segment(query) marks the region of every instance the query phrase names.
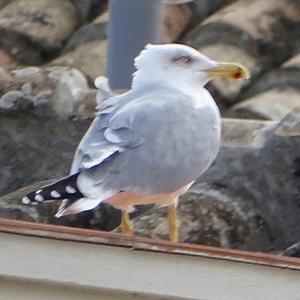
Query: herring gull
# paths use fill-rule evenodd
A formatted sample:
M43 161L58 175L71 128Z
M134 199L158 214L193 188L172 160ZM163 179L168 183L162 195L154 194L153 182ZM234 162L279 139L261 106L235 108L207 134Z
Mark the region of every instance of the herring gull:
M136 71L133 76L132 87L128 92L105 99L98 106L98 111L94 120L78 146L69 176L29 194L23 198L23 203L27 204L53 200L63 200L56 216L59 217L93 209L101 203L105 202L122 211L121 228L124 233L132 234L132 226L127 213L137 205L154 203L154 204L168 207L169 236L171 241L176 242L178 238L178 224L176 218L176 208L179 196L186 192L193 182L206 171L216 157L220 146L221 122L220 112L214 100L204 86L210 79L219 78L240 79L249 77L249 71L242 64L217 62L188 46L177 44L153 45L148 44L135 59Z

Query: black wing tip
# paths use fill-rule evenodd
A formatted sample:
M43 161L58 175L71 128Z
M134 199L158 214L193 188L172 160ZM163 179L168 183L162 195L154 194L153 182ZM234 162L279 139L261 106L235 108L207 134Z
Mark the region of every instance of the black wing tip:
M39 202L43 202L45 200L43 195L41 193L42 190L39 190L31 192L22 198L22 203L27 205L30 204L34 204L32 205L39 203Z
M77 199L83 196L79 190L77 186L76 181L78 174L76 174L62 179L52 184L45 186L38 190L29 193L24 197L22 199L22 203L26 205L32 204L32 205L47 201L51 201L69 199Z

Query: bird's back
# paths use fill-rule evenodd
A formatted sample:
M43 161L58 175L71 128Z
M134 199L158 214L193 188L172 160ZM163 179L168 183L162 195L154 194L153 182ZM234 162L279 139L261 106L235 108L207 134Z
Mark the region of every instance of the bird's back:
M117 102L105 114L105 109L97 117L79 147L80 156L83 162L88 156L92 157L91 149L98 147L98 151L113 144L105 135L105 131L114 133L123 130L125 142L121 140L119 144L124 150L109 163L110 173L105 182L106 187L113 190L123 190L129 187L136 192L149 193L161 193L174 191L199 177L208 167L214 159L219 148L220 128L220 122L219 113L212 99L206 99L211 96L205 91L196 98L192 97L173 89L163 88L154 91L141 94L129 100L125 97ZM103 176L103 168L99 167L84 173L91 174L95 179ZM90 154L84 153L81 149L87 149ZM80 169L81 163L76 166ZM79 159L75 157L75 161Z

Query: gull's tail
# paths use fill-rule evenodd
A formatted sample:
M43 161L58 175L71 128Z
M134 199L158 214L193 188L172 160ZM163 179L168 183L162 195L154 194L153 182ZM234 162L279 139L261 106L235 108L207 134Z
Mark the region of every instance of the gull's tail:
M78 213L86 210L90 210L96 207L103 199L99 198L95 199L91 199L85 198L83 194L80 191L77 185L77 178L79 173L66 177L52 184L43 187L26 195L22 200L22 204L37 204L43 202L59 200L62 202L55 216L55 217L59 218L59 217Z
M67 199L74 200L82 198L83 194L79 190L76 182L78 177L79 173L66 177L52 184L43 187L38 190L31 192L24 197L23 196L22 203L25 204L35 204L47 201L62 200Z

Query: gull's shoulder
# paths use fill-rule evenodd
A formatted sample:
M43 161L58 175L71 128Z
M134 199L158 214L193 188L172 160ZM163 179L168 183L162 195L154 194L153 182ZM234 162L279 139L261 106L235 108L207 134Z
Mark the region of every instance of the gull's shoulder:
M97 100L97 109L100 114L112 113L115 109L119 109L128 104L129 105L141 101L157 101L168 98L185 98L189 96L173 88L165 87L155 87L149 86L144 88L138 88L129 90L129 91L119 95L113 95L101 100L102 101Z
M149 85L142 88L134 88L123 94L109 97L100 102L97 107L98 111L97 116L101 117L96 119L99 125L106 126L109 121L117 114L129 113L130 112L134 114L144 109L148 111L160 109L174 109L182 107L199 108L208 105L216 106L211 96L208 91L202 88L196 90L192 92L183 89L166 86Z

